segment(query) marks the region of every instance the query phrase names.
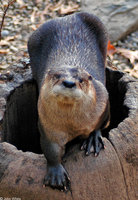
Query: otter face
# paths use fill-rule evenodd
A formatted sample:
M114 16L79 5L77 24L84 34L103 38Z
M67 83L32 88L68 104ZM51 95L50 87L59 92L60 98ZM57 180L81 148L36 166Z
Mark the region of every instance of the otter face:
M63 67L49 70L46 75L46 85L47 85L45 89L46 91L46 95L50 95L51 94L56 97L57 97L57 99L66 101L73 100L78 100L85 96L90 97L90 98L94 96L95 90L92 83L92 78L90 74L84 70L80 68L72 67L68 66L70 67Z

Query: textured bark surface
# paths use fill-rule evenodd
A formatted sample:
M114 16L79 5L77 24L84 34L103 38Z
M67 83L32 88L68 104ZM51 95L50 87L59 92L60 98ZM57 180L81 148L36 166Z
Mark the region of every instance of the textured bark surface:
M66 161L64 165L68 172L71 178L72 196L70 192L66 193L51 189L50 187L43 188L43 181L46 171L46 161L43 155L30 152L24 152L16 149L16 147L6 142L1 141L0 146L0 197L8 197L10 198L15 197L20 198L23 200L42 200L46 199L51 200L59 200L63 199L67 200L71 199L78 200L105 200L109 199L118 200L136 200L138 196L137 192L136 177L136 170L138 163L137 156L138 154L137 149L137 140L136 136L138 133L138 82L134 79L118 71L114 71L107 69L107 87L110 93L111 107L111 114L112 114L109 139L104 138L106 149L100 152L99 156L95 157L92 155L86 157L83 152L79 150L80 146L79 144L75 144L69 151L66 157ZM19 87L22 83L27 82L32 84L30 71L29 70L17 80L18 74L15 74L16 80L15 79L6 86L0 85L3 90L0 94L0 111L1 115L0 122L1 131L4 130L1 134L3 140L7 129L8 131L7 137L5 137L5 140L17 146L18 140L13 139L17 137L18 131L15 130L16 133L12 139L11 134L14 134L14 131L9 132L16 124L10 123L10 116L12 121L11 111L13 110L13 115L17 114L17 108L15 111L13 105L13 101L18 94L22 94L22 98L17 99L22 102L21 99L27 96L26 92L23 94L21 88L27 90L24 86ZM14 120L21 116L21 112L18 111L19 115ZM23 149L22 146L18 146L18 149ZM7 108L12 110L9 112L6 111ZM27 101L23 104L28 106ZM9 99L13 99L11 104ZM27 151L28 146L24 147ZM24 127L25 121L22 121ZM29 106L27 111L29 113ZM7 121L9 124L5 125ZM27 131L29 129L22 129ZM15 93L15 87L17 93ZM32 139L34 141L34 135ZM28 142L25 139L24 142Z
M138 29L138 1L136 0L119 0L115 1L111 0L83 0L82 3L82 11L84 11L89 12L98 16L102 21L105 25L109 33L110 39L112 42L123 38L128 34Z

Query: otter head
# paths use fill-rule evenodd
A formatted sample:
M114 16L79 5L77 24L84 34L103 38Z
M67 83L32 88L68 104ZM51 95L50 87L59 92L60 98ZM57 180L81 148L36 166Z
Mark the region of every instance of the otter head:
M87 72L81 68L73 67L69 66L67 67L62 66L64 67L49 69L47 72L45 78L45 80L42 87L45 95L45 98L52 97L56 98L58 102L59 101L65 103L73 103L82 99L84 100L85 98L91 100L96 98L95 90L92 81L92 76Z

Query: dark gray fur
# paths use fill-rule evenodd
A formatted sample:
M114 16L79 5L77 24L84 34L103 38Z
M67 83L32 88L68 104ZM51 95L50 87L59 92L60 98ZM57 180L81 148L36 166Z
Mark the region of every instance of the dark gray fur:
M95 16L91 14L85 13L75 13L77 14L70 15L65 17L57 18L53 20L50 20L45 23L36 30L29 39L28 45L28 49L30 57L33 74L39 86L39 88L45 75L46 70L53 67L58 67L66 65L71 65L76 67L80 67L84 69L88 72L96 79L105 84L105 70L104 68L106 56L107 41L108 41L107 33L101 21Z

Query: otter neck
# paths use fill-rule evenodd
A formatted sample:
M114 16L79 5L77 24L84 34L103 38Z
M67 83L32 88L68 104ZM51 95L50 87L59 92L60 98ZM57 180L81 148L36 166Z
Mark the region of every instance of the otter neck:
M48 121L52 121L53 125L54 124L54 120L57 121L57 119L61 119L67 123L68 123L69 119L74 120L74 124L76 119L77 123L78 123L78 119L82 119L83 120L89 118L89 115L92 115L92 113L95 113L96 97L92 98L87 98L89 97L84 95L82 98L81 98L77 100L75 99L69 100L69 101L64 99L64 100L56 98L56 96L52 95L45 96L42 94L45 94L41 90L38 102L38 107L39 117L41 118L42 114L43 115L42 119ZM59 124L63 123L60 120ZM56 118L54 117L55 115L56 117Z

